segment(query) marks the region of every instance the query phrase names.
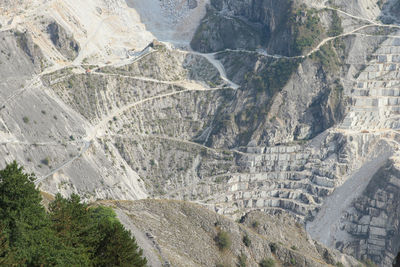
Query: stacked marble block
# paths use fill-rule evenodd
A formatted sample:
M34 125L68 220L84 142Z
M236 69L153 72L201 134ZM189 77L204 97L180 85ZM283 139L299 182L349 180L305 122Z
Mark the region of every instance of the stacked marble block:
M233 175L228 182L228 191L225 195L225 205L234 207L242 212L246 212L252 210L271 211L278 210L286 210L300 218L303 219L312 211L316 208L321 205L322 198L330 194L333 190L335 186L335 176L331 172L323 170L322 165L318 157L312 156L309 149L298 145L292 146L258 147L249 147L246 152L241 158L239 163L242 167L242 173ZM232 210L227 211L229 214Z
M389 38L373 55L370 61L355 81L353 89L349 91L345 91L347 95L351 100L352 105L349 112L343 122L340 128L362 131L385 129L396 129L400 128L400 121L398 120L400 113L400 39Z

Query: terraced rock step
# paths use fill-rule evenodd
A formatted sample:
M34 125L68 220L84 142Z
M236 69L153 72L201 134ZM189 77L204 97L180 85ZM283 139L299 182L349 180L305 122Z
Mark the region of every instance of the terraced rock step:
M343 133L364 138L375 138L380 149L370 155L370 161L362 166L359 170L331 195L324 202L315 220L306 226L313 237L328 245L334 246L345 252L355 255L359 258L369 258L383 266L389 266L397 250L397 246L392 243L398 234L393 229L394 221L399 215L393 208L397 200L394 193L400 185L398 181L399 154L400 105L400 38L388 38L374 54L354 83L352 89L343 90L352 104L344 120L338 127ZM349 163L349 158L345 158L345 162ZM328 222L330 226L323 226ZM349 188L353 188L350 193Z
M321 205L322 199L334 191L336 174L328 171L318 170L323 163L317 158L311 156L311 149L300 145L292 145L290 146L260 147L249 147L241 150L247 150L237 155L237 161L240 167L240 173L228 174L214 178L227 181L216 188L210 185L199 184L191 193L192 198L196 199L203 194L207 195L202 199L208 204L213 204L218 212L233 215L238 213L242 214L252 210L259 210L271 212L279 210L286 210L303 220ZM224 192L223 196L217 192Z
M400 38L388 38L373 55L366 67L359 75L355 82L352 90L345 90L346 96L351 99L352 105L340 128L345 129L359 130L394 129L398 129L400 125L397 118L400 112L400 92L399 88L400 82L400 74L399 70L400 56Z
M301 220L313 217L322 206L326 197L332 194L335 189L343 183L342 179L360 167L371 154L378 153L380 147L379 140L390 143L394 137L386 137L386 130L400 128L398 117L400 109L400 91L397 87L400 83L399 66L396 55L391 53L398 51L400 43L395 39L388 39L384 44L389 42L390 46L382 45L355 81L351 90L345 89L346 96L350 98L352 104L345 118L338 128L323 136L307 144L291 145L282 145L270 147L254 146L238 148L239 152L236 156L236 161L239 167L239 173L227 174L219 177L220 184L214 187L211 182L216 180L205 180L203 185L199 184L195 190L188 190L190 197L213 206L218 212L236 217L252 210L260 210L268 212L283 210L290 212ZM360 151L356 155L351 151Z

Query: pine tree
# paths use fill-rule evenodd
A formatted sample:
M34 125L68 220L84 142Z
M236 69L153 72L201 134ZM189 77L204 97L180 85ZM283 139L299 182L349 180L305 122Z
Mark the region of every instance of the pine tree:
M0 171L0 266L128 266L139 267L146 266L146 259L142 257L142 252L131 235L118 220L112 209L104 207L91 208L86 204L82 204L78 195L72 195L68 200L58 194L49 207L50 213L47 213L41 203L41 196L33 182L35 176L24 173L22 168L15 161Z
M73 246L83 253L88 256L93 266L130 266L139 267L146 266L147 261L142 256L142 251L138 246L134 238L122 225L118 220L112 209L105 207L90 208L88 205L81 203L78 195L73 194L69 199L64 199L61 195L57 195L55 201L50 204L50 212L53 228L66 245Z
M35 187L33 182L35 176L24 173L22 169L15 161L0 171L0 220L3 225L3 229L1 239L3 242L2 257L4 261L10 263L7 265L50 266L64 266L81 265L87 263L84 258L71 247L65 246L56 235L50 226L50 221L41 203L41 197L40 193Z
M4 227L0 227L0 266L8 266L12 265L16 262L14 258L15 256L10 247L9 246L9 241L7 235L4 233L3 228Z
M134 238L131 238L131 235L119 222L103 221L99 223L99 229L102 236L95 253L95 266L136 266L134 267L146 266L147 261L142 256L142 250L139 250Z
M40 205L41 197L39 192L33 183L34 175L29 175L24 173L22 169L15 161L8 165L4 169L0 171L0 220L4 226L4 231L9 239L9 246L15 250L15 257L17 261L25 262L27 264L34 264L35 261L44 261L45 257L54 252L51 238L47 239L43 238L49 235L48 230L49 223L44 208Z

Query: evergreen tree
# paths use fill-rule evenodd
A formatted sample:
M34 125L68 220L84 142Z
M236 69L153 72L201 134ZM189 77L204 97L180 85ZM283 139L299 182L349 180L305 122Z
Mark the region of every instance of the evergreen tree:
M34 176L23 173L23 169L14 162L8 165L2 170L0 170L0 219L6 228L12 228L17 221L33 223L37 226L47 223L42 220L36 220L35 218L43 219L45 216L44 208L40 205L41 199L39 191L35 189L35 185L33 184Z
M93 247L89 241L92 237L93 225L90 221L90 217L88 213L87 207L85 204L81 204L79 196L74 194L68 199L63 198L60 194L57 194L55 200L49 205L51 224L52 228L56 233L56 234L62 241L65 246L72 247L77 250L79 254L84 255L89 262L90 256L93 252Z
M55 201L50 204L50 213L47 213L41 204L41 196L33 182L35 176L24 173L22 168L15 161L0 171L0 266L129 266L140 267L146 265L146 260L142 256L142 252L138 247L133 237L123 227L116 217L112 209L103 207L89 208L87 204L80 203L79 195L72 195L69 199L65 199L61 195L57 195Z
M34 176L23 173L23 169L14 162L6 166L6 168L0 171L0 220L4 226L4 234L8 238L9 246L15 250L15 257L17 261L27 264L33 264L37 261L45 263L49 262L53 254L54 241L49 232L49 223L44 208L40 205L41 199L39 192L32 183Z
M40 193L35 187L34 182L35 176L24 173L22 169L15 161L0 171L0 220L4 226L3 240L5 241L4 245L10 248L4 254L4 259L13 259L15 265L42 266L42 265L65 266L71 264L84 263L79 254L75 253L74 249L66 247L56 236L54 231L50 228L50 221L41 202L41 197Z
M146 259L142 258L142 250L139 249L133 237L132 239L130 234L119 222L103 221L99 223L99 230L101 234L101 238L96 249L94 262L96 266L146 266Z
M73 246L83 253L87 255L94 266L133 266L137 267L146 266L147 261L142 256L142 251L137 245L134 238L130 234L117 219L114 212L110 208L102 207L91 208L86 204L80 203L80 199L78 195L73 194L69 199L64 199L61 195L57 195L55 200L50 206L52 224L59 237L64 241L66 245Z
M12 265L16 262L14 258L14 254L9 246L9 243L7 235L3 232L3 227L1 227L0 230L0 266L8 266Z

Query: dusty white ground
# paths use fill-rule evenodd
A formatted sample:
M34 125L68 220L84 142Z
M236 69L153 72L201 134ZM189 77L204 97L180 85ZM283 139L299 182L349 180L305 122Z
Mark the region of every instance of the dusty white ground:
M74 64L88 63L95 64L107 62L117 62L127 57L129 51L139 51L144 48L154 39L170 43L176 47L188 49L190 41L200 21L205 15L205 7L209 0L199 0L196 8L190 9L187 0L91 0L84 1L76 0L36 0L26 1L21 5L14 1L10 3L6 0L1 0L0 5L0 17L1 31L15 28L32 31L34 40L43 50L49 61L57 65L54 69L71 64L61 54L55 51L47 35L44 20L53 19L69 32L70 32L82 47L78 57L74 60Z
M22 30L28 30L33 33L34 40L44 51L50 61L58 65L67 64L65 58L53 49L46 33L43 20L52 19L56 20L61 26L71 33L81 46L81 50L78 57L73 63L78 64L85 60L89 63L112 61L119 60L127 55L127 51L132 50L141 50L149 44L155 37L146 29L145 25L141 23L139 14L133 9L128 7L124 0L89 0L85 1L73 0L33 0L31 1L25 1L25 5L16 5L14 6L5 4L0 6L0 22L3 26L0 30L5 30L15 28Z
M187 0L126 0L128 6L136 10L140 16L140 20L145 25L147 30L151 32L159 40L165 42L169 42L177 47L187 48L197 27L204 16L206 11L205 7L209 0L198 0L198 6L193 9L189 9L188 2Z

